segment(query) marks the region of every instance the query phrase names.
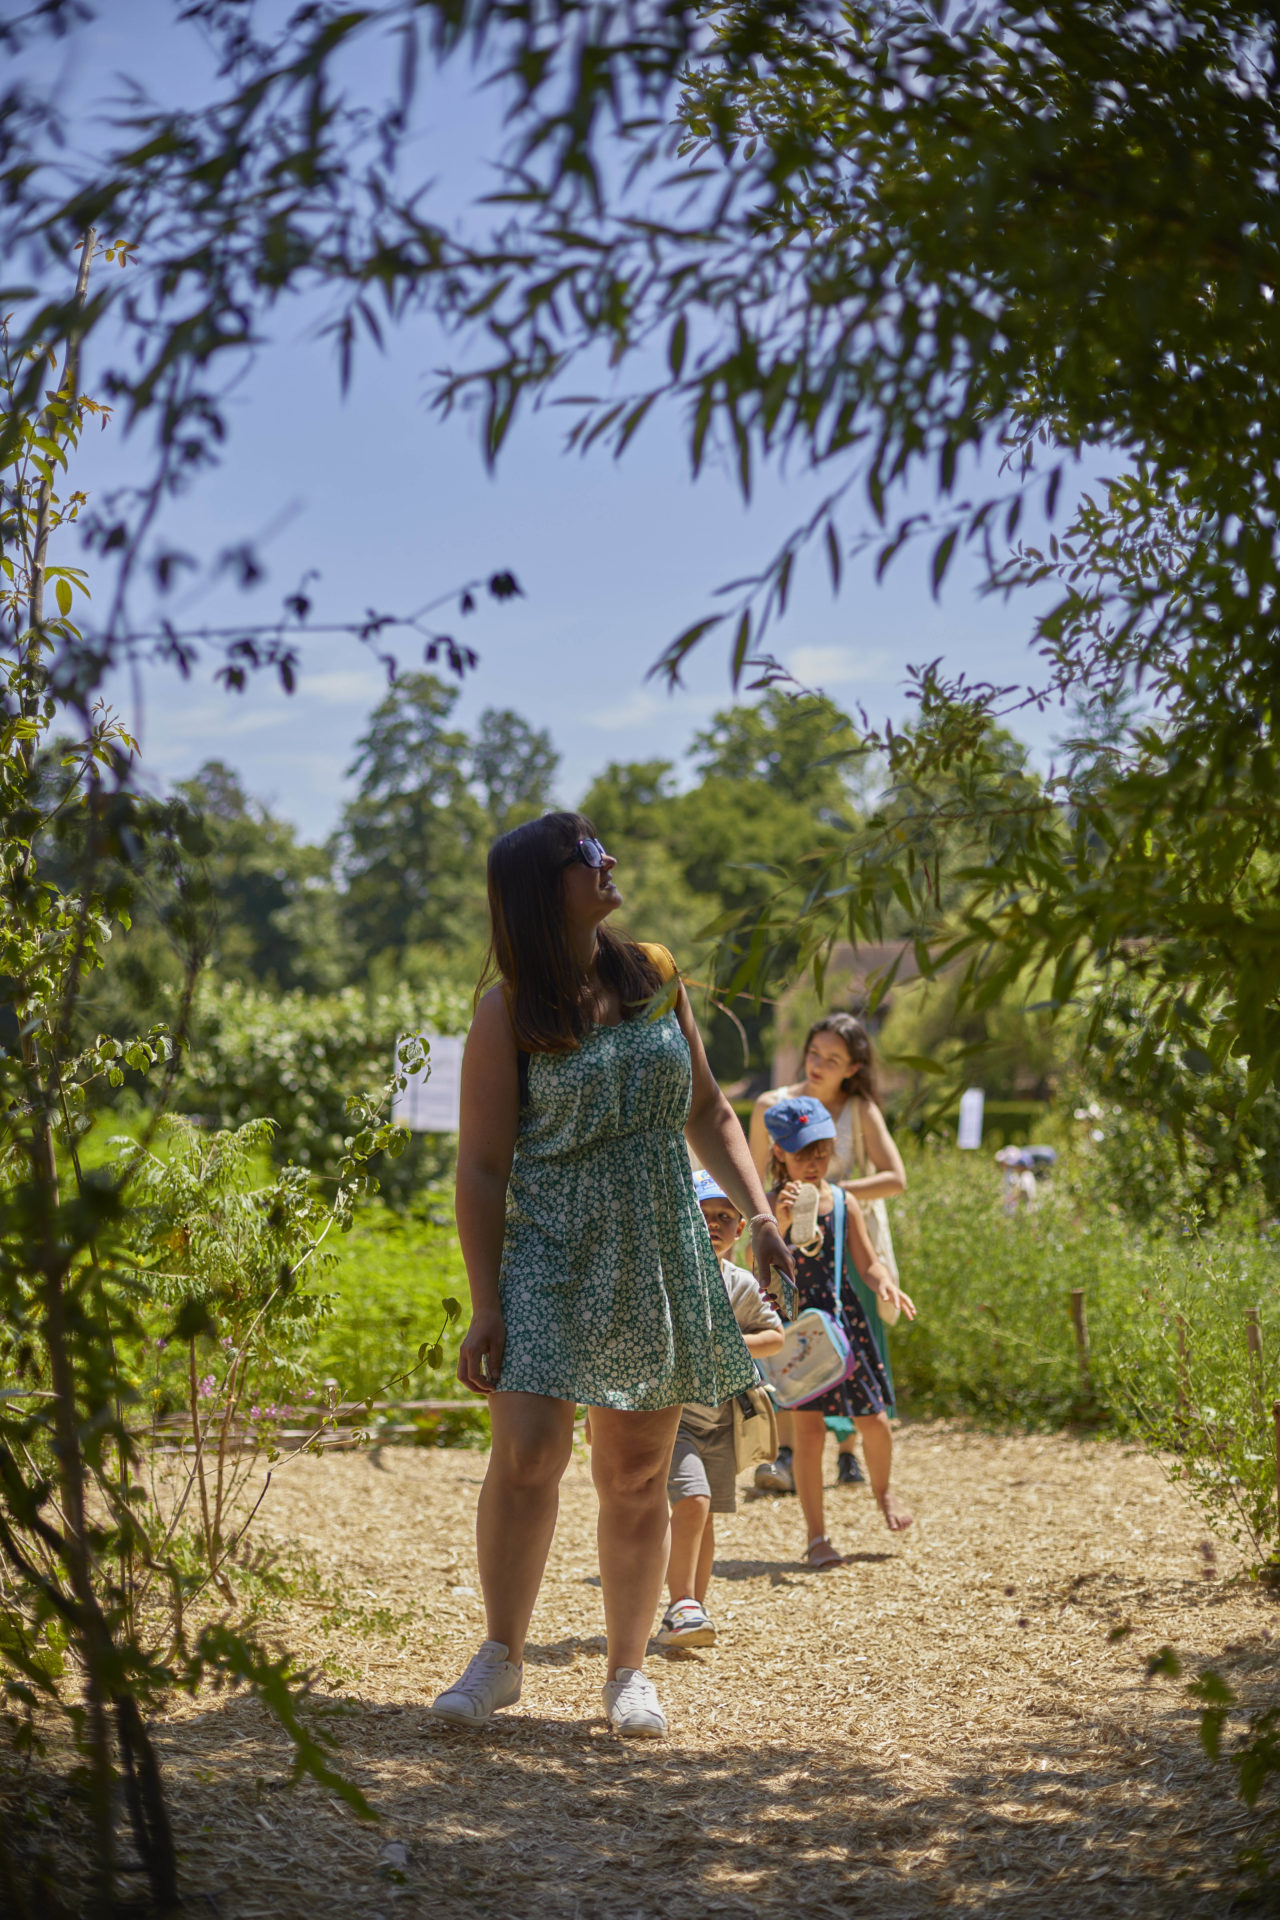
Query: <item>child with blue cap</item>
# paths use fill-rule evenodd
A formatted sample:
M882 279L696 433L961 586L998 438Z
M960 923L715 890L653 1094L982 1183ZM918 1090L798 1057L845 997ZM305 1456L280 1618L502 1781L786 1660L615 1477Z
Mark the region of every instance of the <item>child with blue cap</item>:
M668 1495L671 1505L671 1541L667 1577L670 1601L657 1636L659 1644L669 1650L713 1645L717 1632L704 1607L714 1558L714 1514L735 1512L737 1472L734 1443L733 1400L719 1407L685 1404L676 1434L668 1480ZM752 1356L775 1354L783 1344L782 1322L751 1272L732 1263L728 1258L742 1230L743 1217L709 1172L696 1173L694 1186L739 1329Z
M817 1210L810 1236L796 1251L796 1282L801 1308L818 1307L842 1325L855 1356L855 1370L846 1381L793 1411L793 1476L808 1528L807 1564L819 1569L839 1565L842 1558L825 1533L822 1469L827 1414L851 1416L862 1438L871 1486L889 1529L898 1532L911 1525L911 1516L899 1507L891 1492L892 1432L888 1416L892 1393L865 1310L851 1287L836 1292L835 1237L843 1233L847 1255L867 1286L888 1311L914 1318L915 1308L877 1257L859 1209L826 1181L837 1126L823 1103L810 1096L793 1096L777 1102L763 1114L771 1143L772 1205L780 1230L789 1235L804 1185L817 1186Z

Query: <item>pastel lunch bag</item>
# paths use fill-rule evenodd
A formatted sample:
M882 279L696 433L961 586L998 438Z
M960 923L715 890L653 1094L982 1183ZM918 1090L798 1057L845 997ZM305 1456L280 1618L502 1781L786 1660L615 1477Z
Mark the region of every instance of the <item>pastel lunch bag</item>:
M774 1355L758 1359L757 1364L779 1408L789 1410L820 1396L850 1377L856 1365L851 1343L838 1320L821 1309L807 1308L785 1327L783 1348ZM837 1311L840 1305L845 1247L846 1195L835 1186L831 1222L835 1237L835 1296Z

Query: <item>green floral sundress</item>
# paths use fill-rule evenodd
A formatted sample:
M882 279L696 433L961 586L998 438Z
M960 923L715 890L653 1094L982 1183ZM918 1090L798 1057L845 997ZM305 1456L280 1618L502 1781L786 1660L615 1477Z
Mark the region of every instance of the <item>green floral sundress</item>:
M576 1052L532 1055L509 1184L499 1288L507 1341L497 1390L527 1392L608 1408L650 1411L690 1401L717 1406L753 1382L756 1372L738 1329L694 1190L683 1130L691 1102L692 1072L688 1046L674 1011L589 1030Z

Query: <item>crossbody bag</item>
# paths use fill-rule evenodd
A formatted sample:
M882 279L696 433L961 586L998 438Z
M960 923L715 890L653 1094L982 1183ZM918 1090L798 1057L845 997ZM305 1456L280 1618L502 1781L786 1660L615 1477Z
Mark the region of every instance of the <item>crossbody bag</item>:
M783 1347L778 1353L757 1362L779 1408L786 1410L799 1407L833 1389L851 1376L857 1365L851 1344L838 1318L818 1308L807 1308L785 1327ZM832 1229L835 1235L834 1288L837 1316L840 1309L846 1237L846 1196L838 1186L833 1189Z

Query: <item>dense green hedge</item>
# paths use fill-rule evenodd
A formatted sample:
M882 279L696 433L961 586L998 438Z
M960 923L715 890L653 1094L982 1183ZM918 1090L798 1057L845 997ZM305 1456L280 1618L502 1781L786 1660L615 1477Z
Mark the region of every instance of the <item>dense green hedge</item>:
M405 985L377 994L352 987L326 996L296 991L278 996L230 982L210 981L203 986L196 1011L195 1042L185 1063L177 1103L208 1124L234 1129L253 1119L270 1118L276 1125L276 1158L326 1173L335 1164L350 1128L344 1107L348 1093L377 1091L393 1072L395 1041L401 1033L419 1030L449 1034L464 1031L470 1019L470 997L454 989L411 989ZM446 1163L437 1143L445 1138L426 1136L406 1160L386 1169L384 1179L404 1181L406 1167L423 1180Z

